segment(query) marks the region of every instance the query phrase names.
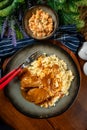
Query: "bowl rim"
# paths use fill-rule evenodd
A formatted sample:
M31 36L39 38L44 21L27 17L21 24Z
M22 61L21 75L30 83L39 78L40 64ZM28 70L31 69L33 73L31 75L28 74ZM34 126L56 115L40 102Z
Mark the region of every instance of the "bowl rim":
M43 40L48 39L52 37L56 31L59 25L59 18L57 12L49 6L47 5L37 4L39 5L35 5L25 10L24 15L22 19L22 25L23 29L29 37L30 37L37 40ZM25 18L28 12L34 9L37 9L39 7L44 7L50 9L53 13L54 17L55 15L56 21L55 19L56 24L55 28L53 30L50 34L46 36L41 38L35 37L35 36L30 34L25 27ZM49 13L49 12L48 11L48 13ZM52 16L52 15L51 14L51 16Z

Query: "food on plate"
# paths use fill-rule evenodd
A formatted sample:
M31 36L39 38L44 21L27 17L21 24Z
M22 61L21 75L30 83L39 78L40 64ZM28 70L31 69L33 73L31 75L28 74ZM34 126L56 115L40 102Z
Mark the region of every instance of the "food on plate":
M41 9L37 9L35 13L33 13L31 17L29 19L29 28L32 32L35 37L41 38L47 36L51 34L53 30L53 20L51 16L46 12Z
M37 59L31 63L28 67L24 69L20 76L20 84L22 93L25 98L26 99L42 107L49 108L47 107L55 106L55 104L58 100L59 99L63 97L68 95L69 93L69 89L71 85L72 80L74 79L74 75L73 75L72 71L67 68L67 64L63 60L59 58L55 55L51 55L47 56L45 55L41 55L43 56L38 57L38 59Z

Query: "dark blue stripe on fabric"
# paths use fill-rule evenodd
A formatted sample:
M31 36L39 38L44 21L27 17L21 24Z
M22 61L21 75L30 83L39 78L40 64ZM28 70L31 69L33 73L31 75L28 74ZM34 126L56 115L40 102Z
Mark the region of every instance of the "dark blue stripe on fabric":
M64 45L75 53L77 50L77 48L72 48L71 45L70 47L68 43L64 42L61 43Z
M58 27L59 30L68 30L66 31L71 30L75 30L76 32L76 25L74 24L72 25L66 25Z
M21 40L23 41L17 43L17 47L9 48L11 47L7 48L7 47L2 50L0 50L0 56L3 56L4 53L4 57L5 56L9 54L11 54L20 49L28 45L32 44L32 42L27 40L25 41ZM33 39L32 41L34 41ZM12 46L12 45L11 44L11 46Z
M13 47L13 45L10 38L9 40L8 39L0 41L0 47L3 47L1 46L6 45L6 47L8 42L9 44L7 45L12 45ZM26 42L25 43L29 41L30 43L30 41L34 41L34 39L30 38L25 38L27 39L17 40L17 44L21 44L20 43L22 44L22 42Z
M79 44L76 45L73 41L72 43L68 41L69 44L73 46L71 47L75 47L75 48L79 47Z
M11 40L7 43L9 44L5 43L2 45L0 45L0 53L2 48L2 51L4 49L5 50L9 48L10 51L11 47L13 49L23 47L23 46L32 42L36 40L32 39L25 39L27 40L24 39L20 41L17 41L17 46L15 47L12 45ZM6 49L6 47L7 47L7 48Z
M71 44L69 43L71 42L67 42L64 44L70 47L68 48L71 48L73 50L77 50L77 47L76 47Z

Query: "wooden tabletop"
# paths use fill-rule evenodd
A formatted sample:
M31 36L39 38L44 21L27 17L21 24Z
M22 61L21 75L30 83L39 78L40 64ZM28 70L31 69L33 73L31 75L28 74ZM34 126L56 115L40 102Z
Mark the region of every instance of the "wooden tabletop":
M80 88L78 95L76 99L70 108L64 113L62 115L51 118L45 119L36 119L28 117L22 114L13 107L13 106L7 97L5 96L3 91L1 89L0 94L0 116L2 119L16 130L87 130L87 76L85 76L82 69L83 67L84 61L77 57L78 60L81 68L81 74L82 80ZM4 64L3 68L5 68L6 63L7 65L7 59Z

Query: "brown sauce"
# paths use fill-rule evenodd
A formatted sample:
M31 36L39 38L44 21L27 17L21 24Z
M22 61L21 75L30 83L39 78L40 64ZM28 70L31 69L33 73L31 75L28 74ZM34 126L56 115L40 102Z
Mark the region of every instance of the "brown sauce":
M21 85L21 92L24 98L29 101L31 102L35 102L33 103L40 105L46 102L50 102L55 95L59 95L57 94L61 89L62 82L59 81L59 86L61 86L57 88L54 84L55 77L54 73L56 73L56 69L58 69L58 66L56 65L54 65L52 69L53 71L53 73L46 74L45 77L44 77L41 79L38 78L40 77L34 76L30 73L28 69L24 70L23 71L23 72L20 77ZM49 69L51 68L46 68Z

